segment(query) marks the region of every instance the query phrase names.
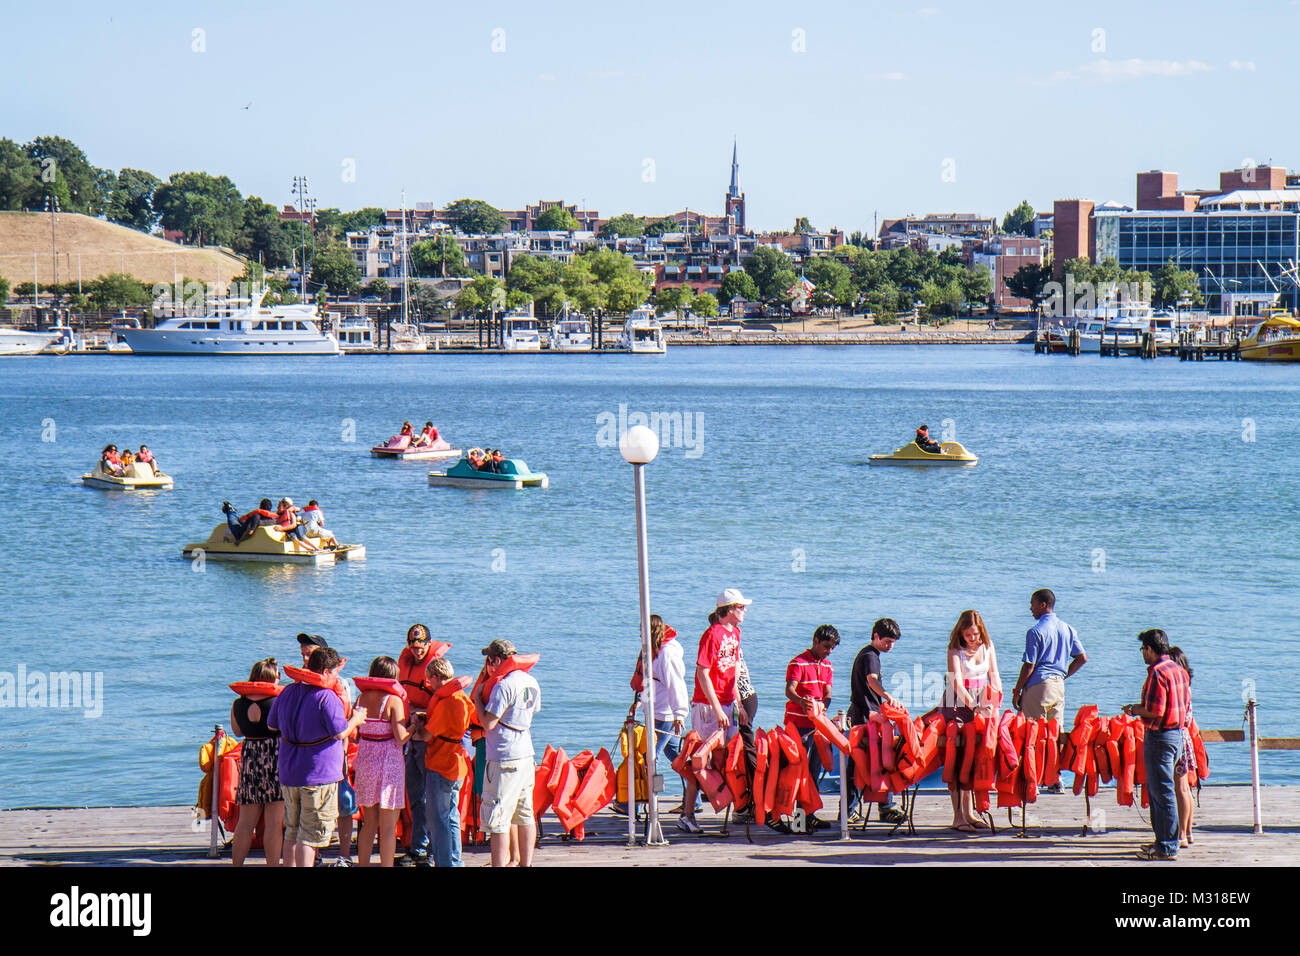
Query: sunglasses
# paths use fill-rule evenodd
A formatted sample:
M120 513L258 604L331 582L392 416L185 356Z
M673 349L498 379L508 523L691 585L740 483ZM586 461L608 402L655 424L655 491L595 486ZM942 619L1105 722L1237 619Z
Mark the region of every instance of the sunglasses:
M428 644L428 640L423 638L412 638L407 641L408 646L423 645Z

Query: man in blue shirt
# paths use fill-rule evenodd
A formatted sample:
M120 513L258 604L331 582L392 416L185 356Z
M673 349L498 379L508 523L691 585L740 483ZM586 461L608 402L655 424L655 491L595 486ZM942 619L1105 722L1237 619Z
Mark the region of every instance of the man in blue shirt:
M1037 622L1027 633L1021 671L1012 693L1012 704L1029 719L1057 719L1059 728L1063 726L1065 705L1064 680L1084 665L1086 658L1083 647L1073 628L1054 614L1055 595L1050 589L1038 589L1030 597L1030 609ZM1061 792L1058 783L1049 791Z

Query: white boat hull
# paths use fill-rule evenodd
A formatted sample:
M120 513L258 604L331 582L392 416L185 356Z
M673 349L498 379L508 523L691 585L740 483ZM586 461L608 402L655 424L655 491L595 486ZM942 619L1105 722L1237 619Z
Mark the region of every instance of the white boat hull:
M59 333L35 332L18 329L0 329L0 355L36 355L43 351L59 338Z
M341 354L339 344L332 336L322 335L300 338L291 338L284 334L273 337L273 333L263 333L264 338L254 338L252 333L238 339L206 336L201 337L182 331L137 330L120 332L132 354L142 355L301 356L325 356Z
M108 490L131 491L142 491L171 490L174 486L171 477L148 479L116 479L102 478L92 474L82 475L82 482L84 486Z
M543 475L532 478L499 479L479 479L455 477L440 473L429 473L428 478L428 485L436 487L478 488L507 489L521 489L526 486L531 487L549 488L549 478Z
M421 449L407 450L395 450L391 451L372 448L371 453L374 458L422 461L431 461L462 457L462 448L428 450Z

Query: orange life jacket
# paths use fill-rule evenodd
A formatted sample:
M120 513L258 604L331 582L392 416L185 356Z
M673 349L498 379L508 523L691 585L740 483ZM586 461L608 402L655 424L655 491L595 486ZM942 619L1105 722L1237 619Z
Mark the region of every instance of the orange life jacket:
M768 813L768 809L765 797L766 782L769 759L769 753L767 735L756 729L755 734L755 745L756 755L755 774L751 789L751 796L753 800L755 821L759 825L764 824Z
M1208 779L1210 772L1208 757L1200 730L1193 717L1190 723L1189 732L1192 740L1196 774L1198 780Z
M961 787L973 789L974 783L973 771L977 748L977 725L975 721L970 721L960 726L961 740L961 762L958 774L958 780Z
M398 680L390 678L364 677L357 677L352 679L360 691L379 691L389 695L395 696L404 701L408 698L407 692L405 688Z
M896 748L893 723L888 720L878 713L871 713L870 721L878 725L879 743L880 767L882 777L897 770Z
M558 820L565 831L570 832L583 821L583 817L573 807L572 800L582 779L578 761L582 754L565 762L559 768L559 777L558 784L554 789L553 809ZM586 751L587 758L591 756L590 752Z
M1060 783L1060 767L1059 722L1053 718L1046 721L1044 739L1045 743L1043 772L1041 778L1041 785L1050 786Z
M429 705L430 691L426 684L427 666L433 660L444 655L452 644L440 641L430 641L428 650L422 659L417 661L409 646L403 649L398 658L398 680L407 690L408 709L423 710Z
M702 745L691 758L694 774L715 812L719 812L732 802L733 796L727 784L724 773L719 767L719 763L725 768L725 763L717 758L725 758L725 751L714 748L706 749ZM706 755L702 767L695 767L700 758L702 752Z
M571 800L571 806L575 814L579 816L579 824L613 801L616 792L615 773L611 757L607 750L602 748L588 766Z
M746 770L743 740L737 733L729 743L726 752L724 775L727 787L732 795L734 808L739 812L749 806L752 798L750 783Z
M817 731L815 736L823 738L836 747L845 755L849 754L851 748L847 739L826 715L824 705L817 701L809 717ZM823 767L829 769L833 762L827 755L823 755Z
M1040 733L1045 722L1040 718L1026 723L1021 762L1023 769L1023 799L1027 802L1035 802L1043 768L1043 757L1040 746Z
M518 671L529 672L538 661L541 655L535 654L515 654L508 658L499 666L493 674L485 679L480 693L482 703L486 704L493 690L499 681L510 673Z
M681 776L685 777L692 772L690 762L695 750L700 746L701 739L696 731L692 730L687 733L683 739L677 756L671 764L673 770Z
M630 687L638 694L644 692L643 654L639 654L637 660L633 676L630 681ZM670 626L666 626L663 644L676 638L677 632Z
M782 766L777 781L773 811L776 816L788 816L793 812L799 792L802 777L807 774L806 763L797 735L793 740L783 729L777 728L772 731L782 752Z
M249 681L231 683L229 687L234 693L240 696L278 696L285 686L276 682Z
M786 737L792 740L798 752L794 759L799 771L799 777L795 789L795 800L805 814L813 814L823 806L816 782L809 771L807 752L803 746L800 733L793 724L787 724L785 728Z
M1136 764L1140 758L1137 749L1135 732L1131 722L1125 721L1122 726L1120 744L1120 771L1116 778L1117 804L1125 806L1132 806L1136 775Z
M557 757L564 759L564 750L557 751L548 744L544 750L543 756L535 770L532 801L533 805L535 820L539 821L546 810L550 808L553 796L548 784Z
M768 757L768 761L765 773L763 803L766 813L774 819L781 815L777 811L777 795L779 788L779 780L783 767L784 754L777 730L773 729L766 733Z

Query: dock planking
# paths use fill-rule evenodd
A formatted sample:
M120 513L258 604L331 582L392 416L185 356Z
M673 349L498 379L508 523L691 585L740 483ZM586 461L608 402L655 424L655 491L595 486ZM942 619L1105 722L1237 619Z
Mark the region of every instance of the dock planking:
M1113 789L1104 788L1092 804L1094 831L1084 835L1085 809L1083 797L1042 794L1030 810L1026 837L1019 836L1020 813L994 810L995 834L967 835L951 830L951 806L947 790L921 791L916 804L916 835L875 822L841 841L837 824L814 835L782 835L765 827L751 826L749 843L744 825L731 824L729 837L718 834L723 817L705 811L697 817L706 833L695 837L676 830L674 815L662 817L668 847L626 847L627 819L602 811L588 822L585 842L568 842L557 838L558 824L549 816L543 819L544 837L534 859L538 866L915 865L942 866L1052 865L1067 866L1149 866L1134 857L1139 844L1151 840L1148 811L1115 805ZM207 858L208 823L195 827L188 807L11 810L0 812L0 866L59 865L121 866L230 865L228 848L216 859ZM1264 834L1254 836L1249 786L1203 787L1196 815L1195 843L1168 866L1227 867L1294 864L1300 852L1300 785L1263 788ZM466 866L487 864L487 847L465 847ZM820 817L836 820L838 797L828 793ZM261 851L251 852L249 865L261 865Z

